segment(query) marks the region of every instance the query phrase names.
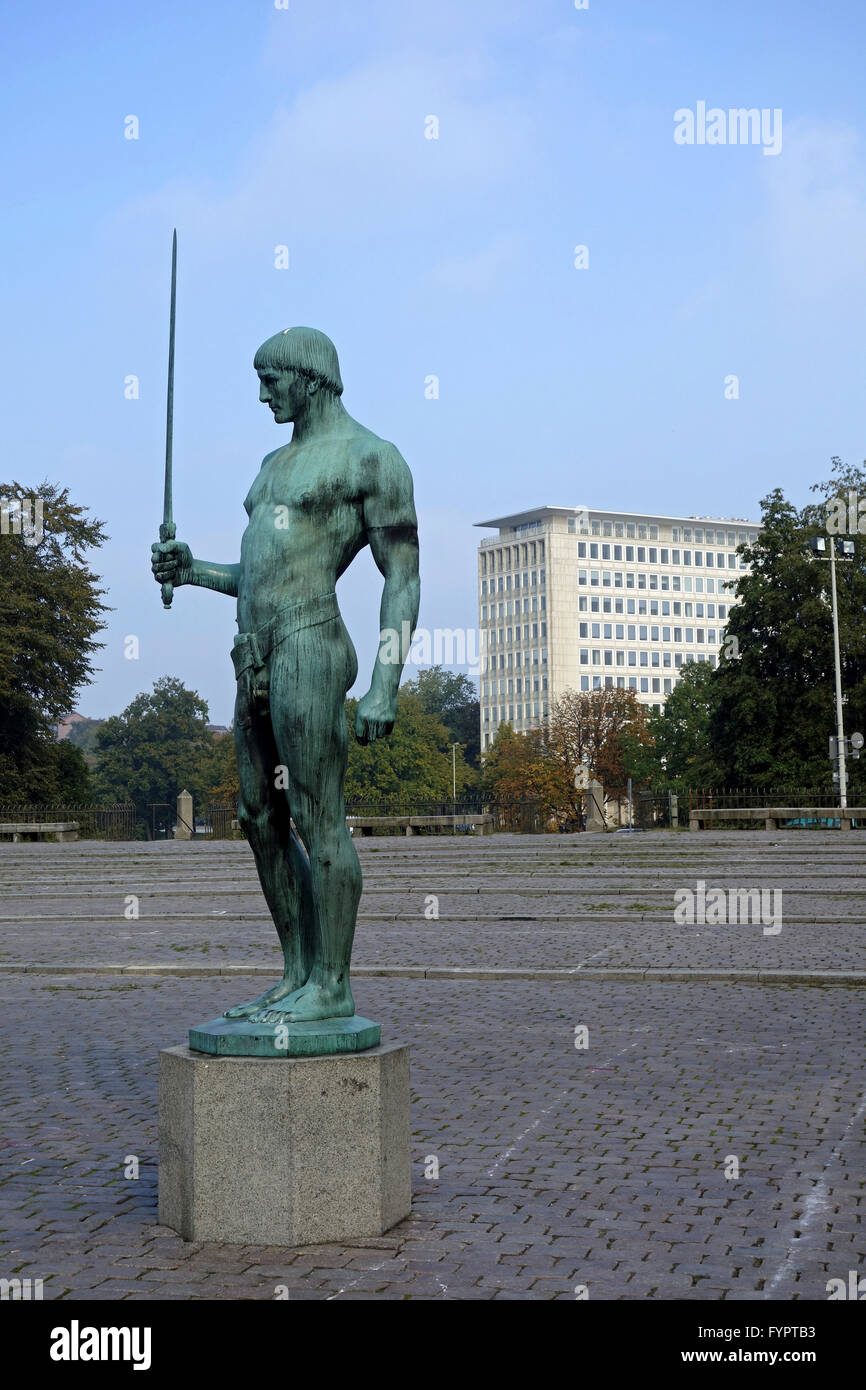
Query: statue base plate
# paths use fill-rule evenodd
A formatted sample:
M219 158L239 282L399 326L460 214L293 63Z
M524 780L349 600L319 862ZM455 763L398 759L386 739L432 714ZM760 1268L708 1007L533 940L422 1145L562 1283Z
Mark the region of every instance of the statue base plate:
M189 1030L189 1047L193 1050L215 1056L238 1056L276 1058L317 1056L361 1052L380 1044L380 1025L356 1015L348 1018L338 1018L281 1024L255 1023L245 1019L231 1019L221 1016Z

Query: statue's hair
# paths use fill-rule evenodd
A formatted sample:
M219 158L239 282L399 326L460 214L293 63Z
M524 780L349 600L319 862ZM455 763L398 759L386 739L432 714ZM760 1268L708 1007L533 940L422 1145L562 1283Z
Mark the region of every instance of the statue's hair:
M323 332L307 327L292 327L272 336L259 347L254 358L255 369L274 368L283 370L292 368L309 377L317 379L328 389L338 396L342 395L343 389L336 349L333 343Z

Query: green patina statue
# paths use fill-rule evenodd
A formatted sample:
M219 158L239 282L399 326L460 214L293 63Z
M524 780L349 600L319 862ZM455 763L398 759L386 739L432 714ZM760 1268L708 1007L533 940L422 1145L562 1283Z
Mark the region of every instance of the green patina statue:
M270 408L277 424L294 424L291 442L266 456L244 502L249 519L237 564L220 564L194 558L185 542L167 538L152 547L152 570L170 603L171 586L197 585L236 597L238 630L232 655L237 681L234 734L240 782L239 821L253 850L262 887L280 939L284 962L282 978L256 999L229 1009L223 1018L191 1032L191 1045L208 1051L272 1055L349 1050L378 1043L378 1026L356 1018L348 972L363 874L345 819L344 790L347 750L344 698L357 676L357 657L337 606L335 583L367 543L385 580L380 612L380 644L369 691L359 700L354 733L363 744L389 735L395 722L398 688L407 645L392 638L414 630L419 608L418 542L411 473L397 449L353 420L340 401L343 389L335 346L321 331L296 326L266 340L254 357L262 402Z

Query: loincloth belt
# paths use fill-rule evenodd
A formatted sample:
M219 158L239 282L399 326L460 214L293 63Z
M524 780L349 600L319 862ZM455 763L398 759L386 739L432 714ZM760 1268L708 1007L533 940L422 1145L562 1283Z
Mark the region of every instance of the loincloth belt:
M334 591L302 601L283 609L271 620L254 631L235 635L231 655L239 685L243 689L250 707L267 699L269 685L267 660L277 646L301 630L322 624L340 616Z

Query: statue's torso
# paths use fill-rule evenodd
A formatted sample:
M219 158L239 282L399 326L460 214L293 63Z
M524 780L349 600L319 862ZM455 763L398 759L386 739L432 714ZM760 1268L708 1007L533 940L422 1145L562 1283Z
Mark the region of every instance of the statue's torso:
M250 519L242 539L238 593L238 626L241 631L253 630L274 617L280 609L333 590L339 576L366 542L363 513L365 478L375 461L377 438L359 426L355 431L337 436L321 436L282 449L265 459L244 503Z

